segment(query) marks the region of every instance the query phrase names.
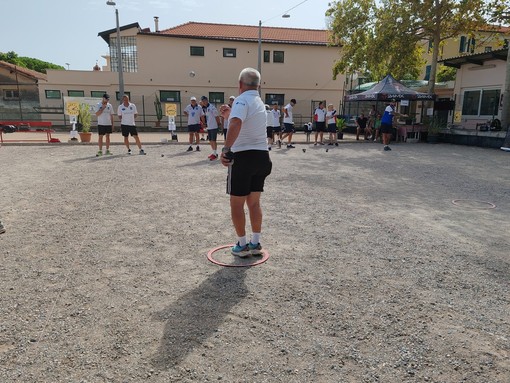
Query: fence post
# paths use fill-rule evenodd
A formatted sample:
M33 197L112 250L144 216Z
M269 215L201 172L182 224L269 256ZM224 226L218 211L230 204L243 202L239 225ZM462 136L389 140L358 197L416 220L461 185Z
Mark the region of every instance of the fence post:
M142 108L143 120L143 124L144 128L146 126L145 109L145 99L143 94L142 97Z

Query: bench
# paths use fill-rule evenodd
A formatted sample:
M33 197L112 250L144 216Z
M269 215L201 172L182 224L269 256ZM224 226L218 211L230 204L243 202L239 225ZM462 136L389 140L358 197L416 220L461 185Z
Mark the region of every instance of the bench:
M27 141L43 141L52 142L51 133L55 131L51 129L52 123L49 121L0 121L0 143L8 142ZM17 129L17 133L46 133L46 139L40 139L18 140L6 140L3 138L4 132L2 126L4 125L14 125Z

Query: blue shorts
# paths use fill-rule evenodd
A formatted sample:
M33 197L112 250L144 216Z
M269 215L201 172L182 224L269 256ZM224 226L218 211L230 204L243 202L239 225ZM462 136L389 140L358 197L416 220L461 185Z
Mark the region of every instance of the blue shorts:
M193 133L198 133L200 131L201 127L201 125L199 124L194 124L192 125L188 125L188 132Z
M337 127L335 123L332 123L328 124L327 132L332 133L336 133L337 131Z
M283 132L286 133L293 133L294 131L294 124L288 123L284 123L284 128Z
M208 140L211 141L217 141L217 139L218 129L209 129L208 131L207 129L208 136Z

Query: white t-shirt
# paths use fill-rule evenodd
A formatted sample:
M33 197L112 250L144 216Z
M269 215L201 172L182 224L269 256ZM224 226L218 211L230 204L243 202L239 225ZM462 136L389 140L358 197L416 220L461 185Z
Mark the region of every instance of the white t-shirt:
M212 104L210 102L207 107L208 108L202 108L203 111L206 118L207 126L207 130L219 129L218 128L218 124L216 119L219 115L217 108Z
M284 123L288 123L292 124L293 122L293 117L292 112L293 108L291 104L292 103L290 103L286 105L284 109L288 110L287 111L288 117L286 115L284 111L284 117L283 121Z
M266 110L266 126L268 127L272 127L272 121L273 123L272 115L270 110Z
M135 104L131 103L126 107L123 103L118 107L117 115L121 118L121 125L126 125L135 126L135 114L137 114L137 109Z
M336 112L336 110L332 110L334 111L327 111L327 115L326 113L327 119L327 124L335 124L336 122L335 118Z
M326 109L322 108L316 108L315 113L314 113L317 117L316 121L319 122L325 122L326 113L327 113Z
M113 107L110 103L107 103L105 107L105 108L101 114L97 116L97 119L98 125L102 125L111 126L112 124L112 115L115 115ZM96 105L94 111L97 113L103 105L102 102L101 102Z
M204 113L201 106L197 104L194 108L191 104L188 104L184 110L188 115L188 126L191 125L195 125L200 124L200 117L204 115Z
M276 127L280 127L280 117L281 115L280 110L276 109L278 110L271 109L271 111L270 112L272 117L272 121L270 125L268 126Z
M232 108L229 119L238 118L242 121L240 132L231 149L234 152L250 150L258 150L267 151L266 116L265 106L261 99L257 90L249 90L244 92L235 99Z

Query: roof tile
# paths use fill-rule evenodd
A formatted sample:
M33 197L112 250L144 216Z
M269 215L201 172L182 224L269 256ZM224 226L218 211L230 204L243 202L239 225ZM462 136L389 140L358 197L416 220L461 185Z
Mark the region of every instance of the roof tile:
M225 40L258 41L259 31L259 27L255 26L224 24L203 23L195 22L189 22L157 33L171 36L182 37L203 38ZM329 31L325 30L303 29L275 27L262 26L262 41L267 42L280 42L292 44L321 45L327 45L329 42Z

